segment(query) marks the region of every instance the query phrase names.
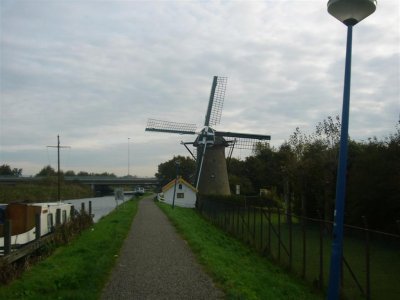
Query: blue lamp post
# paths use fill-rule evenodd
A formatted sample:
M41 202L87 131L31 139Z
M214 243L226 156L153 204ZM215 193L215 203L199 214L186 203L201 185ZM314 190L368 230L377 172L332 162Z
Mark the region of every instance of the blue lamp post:
M339 157L336 188L336 194L334 220L332 250L331 255L329 281L328 294L328 300L334 300L339 299L339 287L343 249L343 231L344 215L345 199L346 179L347 159L348 137L350 97L351 65L352 39L352 27L371 14L376 10L377 0L328 0L327 8L329 13L347 26L347 38L346 55L343 98L342 117Z

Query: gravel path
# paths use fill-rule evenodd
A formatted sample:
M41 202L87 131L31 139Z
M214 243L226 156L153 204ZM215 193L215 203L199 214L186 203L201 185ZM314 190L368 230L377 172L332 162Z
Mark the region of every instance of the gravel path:
M187 244L178 234L167 218L155 204L151 198L140 200L138 212L134 219L131 230L124 243L118 260L108 283L103 291L101 299L220 299L224 297L223 293L214 286L212 281L197 262Z

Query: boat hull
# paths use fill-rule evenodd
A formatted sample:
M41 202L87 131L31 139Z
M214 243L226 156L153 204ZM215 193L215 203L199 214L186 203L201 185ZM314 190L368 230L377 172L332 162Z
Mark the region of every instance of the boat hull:
M15 203L0 206L1 213L0 214L0 255L4 254L4 224L6 219L11 221L11 242L12 248L17 248L35 240L36 236L35 215L40 214L40 236L43 236L53 231L56 221L57 210L60 210L60 224L63 224L69 221L71 217L71 209L72 205L70 204L59 202L54 202L50 203Z

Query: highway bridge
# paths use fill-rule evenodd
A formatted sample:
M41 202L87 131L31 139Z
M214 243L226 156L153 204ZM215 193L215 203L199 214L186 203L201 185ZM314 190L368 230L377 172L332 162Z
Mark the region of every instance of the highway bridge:
M95 186L112 186L116 185L145 186L155 186L159 185L158 179L154 177L145 177L141 178L137 177L114 177L92 176L66 176L62 178L68 182L73 182ZM7 184L28 183L32 183L39 182L47 178L45 177L20 177L4 176L0 176L0 184Z

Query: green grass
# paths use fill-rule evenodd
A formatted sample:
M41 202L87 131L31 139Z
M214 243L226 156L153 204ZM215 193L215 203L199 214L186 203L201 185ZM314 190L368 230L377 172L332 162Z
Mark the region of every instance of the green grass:
M186 240L202 264L214 279L217 284L225 291L228 299L320 299L324 296L312 290L312 288L299 279L289 275L282 269L271 263L266 259L262 257L245 245L221 231L205 220L194 210L177 207L173 210L169 205L159 203L159 205Z
M57 197L57 182L50 178L51 179L43 180L35 184L31 183L24 183L12 185L8 185L4 184L0 186L0 203L9 203L17 201L38 202L54 201ZM73 183L63 183L61 185L61 191L60 191L62 199L71 199L88 198L93 196L90 186Z
M252 211L236 210L224 211L220 209L220 213L213 213L208 216L216 226L223 228L231 234L255 249L263 252L285 267L289 266L289 257L281 245L280 249L277 235L273 232L272 227L278 232L278 217L276 213L271 213L271 229L269 238L268 212L261 216L261 210ZM397 299L400 292L400 285L397 284L400 267L400 239L386 237L383 241L377 234L372 234L370 246L370 286L372 299ZM344 235L344 256L363 289L366 290L365 233L347 229ZM308 221L306 229L306 279L316 285L319 279L320 255L320 223ZM294 218L292 226L292 272L302 276L303 268L303 229L298 220ZM344 266L343 283L342 290L347 299L364 299L365 297L360 291L346 266ZM323 249L322 253L323 269L323 285L326 290L328 285L331 247L331 233L324 232L322 243ZM289 227L285 220L285 216L280 215L280 223L281 243L289 250ZM219 210L214 207L211 211Z
M0 299L98 299L103 287L106 282L117 257L123 242L130 228L133 218L137 211L137 200L132 200L124 203L119 208L103 218L91 228L85 231L69 245L58 248L53 255L37 264L23 274L21 278L6 286L0 287Z

